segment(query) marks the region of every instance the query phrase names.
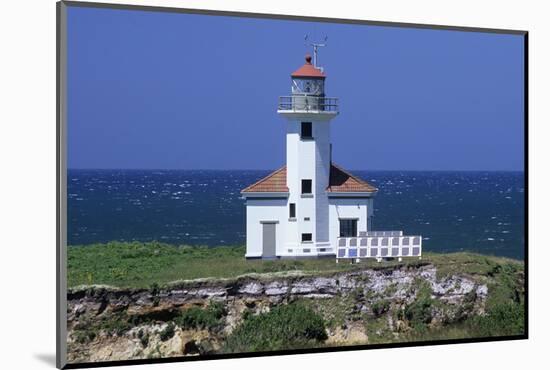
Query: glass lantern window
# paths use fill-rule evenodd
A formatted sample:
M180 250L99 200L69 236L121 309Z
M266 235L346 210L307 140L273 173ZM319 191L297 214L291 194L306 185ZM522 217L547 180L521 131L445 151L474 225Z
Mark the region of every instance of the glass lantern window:
M301 94L322 95L324 92L324 81L320 79L296 79L298 78L292 80L292 94Z

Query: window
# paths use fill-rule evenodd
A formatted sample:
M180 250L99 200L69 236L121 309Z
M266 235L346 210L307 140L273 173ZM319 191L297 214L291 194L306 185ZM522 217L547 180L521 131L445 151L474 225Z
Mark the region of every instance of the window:
M340 224L340 237L356 237L357 235L357 219L341 219L339 220Z
M312 234L310 233L302 233L302 242L311 242L312 240Z
M296 204L294 203L290 203L289 206L289 218L295 218L296 216Z
M301 122L301 138L304 139L312 139L312 122Z
M312 192L312 180L310 179L303 179L302 182L302 194L311 194Z

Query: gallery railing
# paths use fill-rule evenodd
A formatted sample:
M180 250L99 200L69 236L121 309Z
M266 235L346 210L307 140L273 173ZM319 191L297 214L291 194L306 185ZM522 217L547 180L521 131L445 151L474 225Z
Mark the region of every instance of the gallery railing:
M304 112L309 112L313 111L318 112L331 112L335 113L338 112L338 98L328 97L317 97L305 95L295 95L291 96L280 96L278 103L278 110L281 111Z

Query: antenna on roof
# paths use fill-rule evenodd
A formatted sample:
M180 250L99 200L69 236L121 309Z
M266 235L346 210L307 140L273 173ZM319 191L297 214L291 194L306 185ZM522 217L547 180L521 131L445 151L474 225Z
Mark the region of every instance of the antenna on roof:
M319 69L323 72L323 67L318 66L318 48L327 46L326 42L328 38L326 35L322 43L314 42L308 44L313 48L313 63L314 67ZM304 41L307 42L308 38L308 35L305 35Z

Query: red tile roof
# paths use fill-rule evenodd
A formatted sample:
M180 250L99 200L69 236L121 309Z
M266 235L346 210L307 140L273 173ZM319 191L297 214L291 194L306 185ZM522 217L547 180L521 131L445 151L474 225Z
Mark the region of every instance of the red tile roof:
M261 179L255 183L242 190L243 193L248 192L288 192L289 190L286 183L286 166L284 166L279 169L273 172L267 176Z
M330 177L329 185L326 190L329 192L376 192L378 189L367 182L358 178L334 164L331 164ZM262 179L242 190L241 193L260 192L289 192L286 181L286 165L270 174Z
M290 75L293 77L307 77L320 78L324 78L326 77L324 73L319 69L312 65L311 61L311 57L310 55L306 55L306 63L301 67Z
M331 164L331 168L330 175L329 185L326 190L329 192L374 192L378 190L378 189L367 182L357 177L346 171L338 166Z

